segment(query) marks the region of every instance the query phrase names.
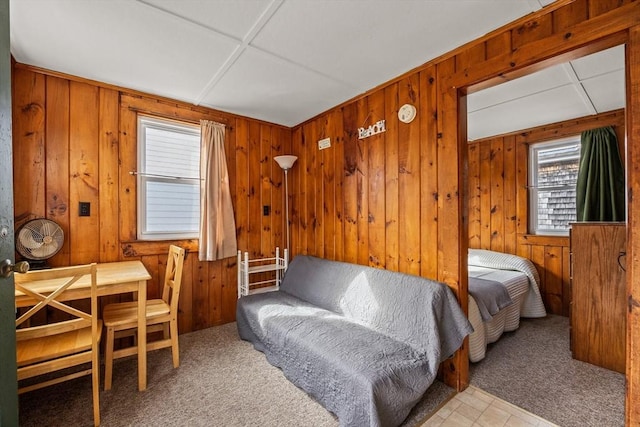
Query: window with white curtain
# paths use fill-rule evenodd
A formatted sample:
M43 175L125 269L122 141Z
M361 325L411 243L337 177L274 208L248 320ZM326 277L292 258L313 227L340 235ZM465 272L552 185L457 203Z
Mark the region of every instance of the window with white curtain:
M138 240L158 240L198 238L200 202L200 126L192 124L143 116L138 117L138 171L137 175L138 193Z
M569 235L569 223L576 221L576 188L580 154L580 134L572 137L541 143L531 144L529 150L529 212L530 216L529 229L530 234L547 235Z

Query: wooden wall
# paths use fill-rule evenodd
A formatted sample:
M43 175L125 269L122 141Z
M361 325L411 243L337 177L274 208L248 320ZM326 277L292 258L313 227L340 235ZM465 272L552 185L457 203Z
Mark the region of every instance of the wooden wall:
M435 114L407 125L392 118L400 105L410 102L421 108L421 102L427 104L434 95L435 87L433 79L435 69L428 69L348 105L334 110L313 121L295 129L293 133L293 152L301 158L292 170L292 253L302 253L437 278L437 260L428 256L436 248L437 226L436 133ZM387 131L362 140L358 139L357 128L386 117ZM332 147L321 151L317 150L317 140L330 137Z
M128 172L136 170L137 114L146 114L198 123L203 118L227 124L225 146L236 218L239 250L250 250L252 256L271 255L277 245L284 247L282 171L271 158L289 150L291 139L290 129L217 111L153 97L68 76L63 76L17 64L13 71L13 126L15 218L17 227L30 219L46 217L62 225L66 240L61 251L48 262L51 266L135 259L141 259L152 276L148 292L149 297L159 297L166 263L169 242L136 242L136 178ZM180 304L179 329L182 333L234 321L237 294L236 257L214 262L199 262L197 258L197 241L176 241L187 249ZM91 217L78 217L78 201L91 202ZM262 205L271 205L271 216L262 216ZM120 300L116 297L102 302Z
M469 244L468 191L469 158L465 126L466 109L465 94L562 62L626 42L628 29L640 20L640 4L623 0L561 0L545 8L453 51L294 128L292 150L300 159L292 170L292 253L308 254L426 276L447 283L460 298L461 305L466 309L467 288L465 255ZM564 312L562 283L566 280L563 246L540 240L532 241L511 221L498 223L497 217L491 227L507 229L501 246L530 257L539 266L562 272L562 277L544 276L552 312ZM446 381L460 388L468 381L467 348L463 348L444 368ZM410 125L400 122L397 117L398 107L406 102L417 106L418 115ZM357 130L384 119L387 131L362 140L358 139ZM332 147L319 152L317 140L331 137ZM511 151L503 153L502 163L516 157L514 136ZM507 176L509 187L515 184L517 176ZM508 215L524 217L523 212L509 211ZM522 174L520 169L509 173ZM510 195L515 189L507 187Z
M618 111L558 123L470 142L468 146L468 203L469 225L469 247L516 254L528 258L536 265L541 277L541 291L546 308L550 313L568 316L571 297L569 278L569 238L557 236L537 236L528 234L528 148L529 144L576 135L585 130L610 125L615 127L622 154L625 147L625 110Z

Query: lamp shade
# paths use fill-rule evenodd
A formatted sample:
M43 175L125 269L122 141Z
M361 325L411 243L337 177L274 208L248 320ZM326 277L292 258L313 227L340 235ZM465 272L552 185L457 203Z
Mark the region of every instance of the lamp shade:
M283 156L278 156L274 157L274 159L279 165L283 170L289 170L294 164L297 159L297 156L291 155L281 155Z

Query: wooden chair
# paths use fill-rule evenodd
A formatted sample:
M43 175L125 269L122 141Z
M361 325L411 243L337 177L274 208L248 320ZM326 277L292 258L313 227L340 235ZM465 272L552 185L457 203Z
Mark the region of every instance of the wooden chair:
M156 299L148 300L146 304L147 333L163 331L163 339L147 343L147 351L171 347L174 368L179 367L179 353L177 320L179 296L182 278L182 271L185 254L185 249L171 244L167 262L162 299ZM137 301L132 302L116 303L105 306L103 313L103 321L106 328L105 367L105 390L110 390L112 383L112 375L113 359L137 354L137 345L113 351L115 339L136 334L137 326Z
M33 384L19 387L19 394L90 374L92 375L92 389L94 424L100 426L99 387L99 342L101 337L102 325L98 318L96 274L96 264L29 272L25 280L16 281L16 290L32 297L38 302L16 320L17 377L20 385L26 379L38 377ZM90 310L88 312L68 305L61 301L63 292L83 277L89 275L91 282ZM53 317L65 319L36 326L28 325L34 322L33 316L47 306L68 314ZM59 370L90 364L89 368L83 366L81 370L56 376L44 374L58 373ZM46 283L46 292L42 290L42 283Z

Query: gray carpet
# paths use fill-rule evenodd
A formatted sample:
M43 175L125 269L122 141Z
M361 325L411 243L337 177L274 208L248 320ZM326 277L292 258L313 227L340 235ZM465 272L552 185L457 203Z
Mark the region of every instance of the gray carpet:
M572 359L569 347L569 318L552 315L542 319L522 319L519 330L505 334L497 343L489 346L486 359L470 366L471 384L563 427L581 427L590 426L605 427L624 426L625 378L622 374Z
M149 353L148 388L145 392L137 392L136 360L132 358L118 360L114 364L113 388L109 392L100 391L102 426L265 426L338 426L337 419L301 390L286 380L281 371L269 364L263 354L253 349L252 345L239 339L234 323L180 335L181 367L173 370L169 349ZM90 377L78 379L25 394L20 396L20 426L71 426L92 425ZM418 426L436 409L454 394L454 390L436 380L403 424L408 427Z

